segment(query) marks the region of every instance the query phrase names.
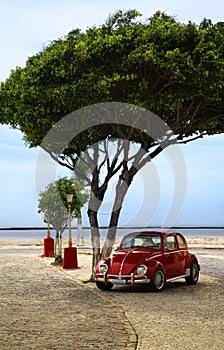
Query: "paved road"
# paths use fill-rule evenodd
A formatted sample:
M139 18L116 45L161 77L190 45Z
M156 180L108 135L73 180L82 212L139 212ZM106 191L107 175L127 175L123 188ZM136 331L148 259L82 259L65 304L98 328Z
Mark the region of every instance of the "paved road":
M74 282L63 273L42 263L31 251L0 249L0 256L1 261L0 270L0 350L57 350L118 349L135 349L135 336L130 325L124 316L123 310L116 304L113 296L105 296L97 290Z

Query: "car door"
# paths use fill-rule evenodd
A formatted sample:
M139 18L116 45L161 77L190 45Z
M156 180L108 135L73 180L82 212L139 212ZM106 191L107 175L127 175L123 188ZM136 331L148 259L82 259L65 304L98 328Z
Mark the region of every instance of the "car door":
M182 254L178 246L178 243L175 234L169 234L165 236L164 241L164 266L166 274L167 279L182 275L183 273Z

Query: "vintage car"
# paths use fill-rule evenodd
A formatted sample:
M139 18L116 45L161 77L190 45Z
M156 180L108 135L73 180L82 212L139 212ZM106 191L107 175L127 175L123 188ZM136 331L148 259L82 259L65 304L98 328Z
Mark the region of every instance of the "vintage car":
M114 251L110 257L99 262L96 268L96 284L99 289L104 290L110 290L115 285L144 285L148 290L157 291L161 291L167 282L183 278L185 279L187 284L195 285L198 281L200 268L197 257L193 254L189 252L185 238L181 233L169 231L165 232L161 231L147 231L141 232L130 233L124 236L118 248Z

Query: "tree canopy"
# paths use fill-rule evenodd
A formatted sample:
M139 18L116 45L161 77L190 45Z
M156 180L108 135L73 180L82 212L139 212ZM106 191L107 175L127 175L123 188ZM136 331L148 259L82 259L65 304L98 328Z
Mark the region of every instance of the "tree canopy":
M76 28L66 36L50 43L40 52L28 59L24 68L18 67L0 87L0 123L8 124L22 131L25 141L29 147L43 146L55 160L73 170L81 154L90 146L102 140L104 156L108 154L106 139L115 138L136 142L146 152L150 155L142 164L152 159L165 148L159 144L161 140L150 137L145 130L136 129L134 125L114 122L93 125L77 135L59 152L52 149L51 145L43 144L44 137L60 120L70 113L84 107L101 103L120 102L148 110L159 116L172 131L176 143L188 142L199 137L223 132L224 118L223 90L224 84L224 23L214 24L206 18L198 25L192 22L181 23L171 16L158 12L144 22L140 20L140 15L135 9L124 13L119 11L112 16L101 26L87 29L85 33ZM139 168L141 152L137 152L135 157L128 157L129 146L123 142L118 142L117 149L111 163L106 156L100 162L99 147L86 155L86 163L97 160L99 166L92 169L90 181L92 197L103 200L109 181L114 174L120 172L117 194L121 205L125 194ZM90 223L96 233L98 226L96 205L94 210L89 210ZM107 168L107 174L103 182L99 175L103 163ZM116 217L111 219L110 226L116 226L120 211L112 211ZM83 123L85 111L80 113L79 125ZM109 241L114 242L114 230L112 230ZM123 160L118 165L118 159L122 152ZM122 183L128 187L121 192ZM104 256L109 252L105 249ZM133 167L134 161L138 166ZM167 142L167 146L172 142Z
M25 140L30 147L40 145L47 132L59 120L67 114L82 107L96 103L116 101L134 104L150 110L166 121L175 134L179 134L180 138L200 132L214 133L222 131L224 69L223 65L224 45L224 25L220 23L214 24L209 20L204 19L199 25L189 22L185 24L178 22L174 18L163 13L158 12L147 21L143 23L138 20L140 14L134 10L123 13L119 11L107 20L102 26L89 28L84 34L76 28L65 37L54 41L47 45L42 52L28 58L25 68L18 67L0 87L0 121L18 128L23 132Z

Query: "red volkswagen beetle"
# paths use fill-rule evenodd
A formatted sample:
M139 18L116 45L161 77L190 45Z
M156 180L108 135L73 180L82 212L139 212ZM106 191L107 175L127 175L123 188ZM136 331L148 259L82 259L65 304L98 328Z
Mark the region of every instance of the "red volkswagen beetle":
M99 289L104 290L110 290L113 285L145 285L149 290L156 291L161 291L164 287L166 282L183 278L185 279L187 284L195 285L198 282L200 267L196 256L188 251L187 243L183 235L177 232L150 231L130 233L124 236L119 247L113 253L111 257L100 261L96 268L96 284Z

